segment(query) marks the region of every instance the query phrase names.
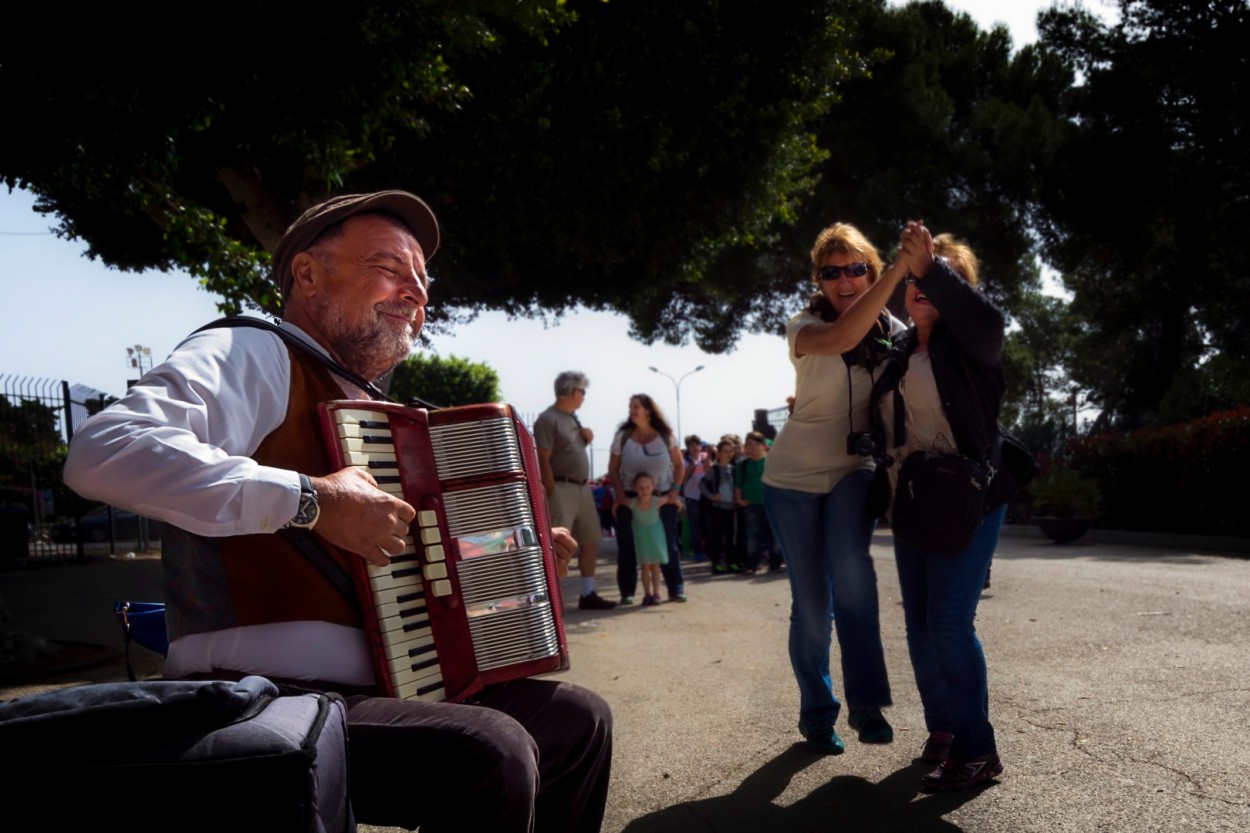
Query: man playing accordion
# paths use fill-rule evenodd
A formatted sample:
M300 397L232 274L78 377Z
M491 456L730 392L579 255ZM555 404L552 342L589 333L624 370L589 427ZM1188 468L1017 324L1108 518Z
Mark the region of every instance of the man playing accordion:
M340 691L348 697L353 809L362 823L429 830L599 830L604 810L611 757L611 715L605 702L588 690L552 680L523 679L489 688L462 704L416 702L375 696L375 677L358 609L301 550L289 529L303 529L340 568L354 558L385 566L403 547L417 512L357 467L332 470L320 433L316 406L326 400L369 399L367 380L376 379L407 357L424 322L428 283L426 264L440 242L437 221L426 203L404 191L335 197L308 210L288 228L274 252L274 277L285 301L280 335L251 327L218 327L196 332L116 402L75 433L66 467L66 482L81 494L167 522L163 556L170 645L166 677L225 679L256 673L292 687ZM554 530L551 538L562 569L577 547L566 531ZM337 373L312 354L318 351L345 369Z

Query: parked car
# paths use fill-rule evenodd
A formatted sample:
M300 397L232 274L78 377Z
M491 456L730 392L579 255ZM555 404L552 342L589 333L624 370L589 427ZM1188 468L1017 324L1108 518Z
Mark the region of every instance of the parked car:
M78 540L79 534L84 542L104 542L109 540L109 506L100 506L85 513L78 521L77 530L73 519L62 520L53 525L50 532L52 540L59 543L72 543ZM139 516L129 511L113 508L112 513L115 540L120 541L133 541L139 538ZM163 522L147 519L147 538L152 541L160 540L163 529Z

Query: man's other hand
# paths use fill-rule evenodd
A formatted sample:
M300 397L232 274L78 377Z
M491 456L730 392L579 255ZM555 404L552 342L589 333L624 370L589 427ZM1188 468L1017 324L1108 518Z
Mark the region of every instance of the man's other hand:
M310 478L317 493L320 511L315 531L335 546L357 554L376 567L390 564L389 554L399 553L406 545L404 539L409 534L409 525L417 514L412 506L381 490L372 476L360 468L348 467L322 478Z
M578 548L578 544L568 529L561 527L552 527L552 547L556 562L559 577L567 577L569 565Z

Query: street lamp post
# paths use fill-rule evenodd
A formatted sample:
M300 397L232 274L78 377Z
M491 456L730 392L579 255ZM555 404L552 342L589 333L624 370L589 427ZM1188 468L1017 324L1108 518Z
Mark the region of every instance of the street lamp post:
M153 366L153 361L150 347L146 347L142 345L137 344L132 347L126 347L127 357L127 363L129 367L138 369L138 373L141 378L145 370L150 370Z
M660 375L664 376L674 383L676 394L677 422L677 434L681 442L684 442L684 437L681 426L681 411L680 390L681 384L687 377L704 369L704 365L700 365L676 379L670 375L661 371L654 366L650 366L648 369Z

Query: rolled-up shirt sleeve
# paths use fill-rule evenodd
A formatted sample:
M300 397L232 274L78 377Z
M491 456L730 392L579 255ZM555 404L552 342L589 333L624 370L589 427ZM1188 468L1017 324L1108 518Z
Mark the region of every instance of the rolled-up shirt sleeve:
M123 398L96 415L74 433L65 469L65 482L79 494L170 523L196 534L213 537L276 531L296 513L299 496L298 472L262 466L250 456L286 416L291 372L287 348L275 335L253 329L215 329L192 335L162 364L147 373Z

